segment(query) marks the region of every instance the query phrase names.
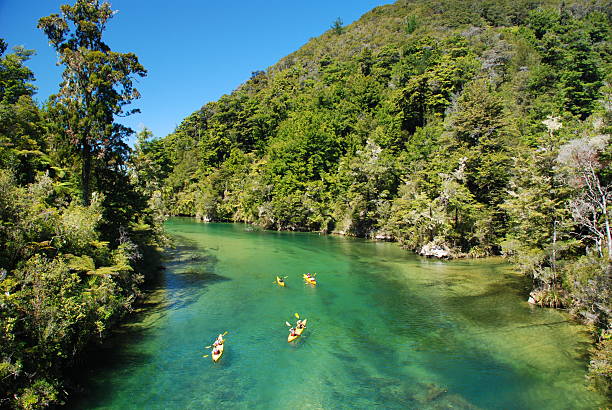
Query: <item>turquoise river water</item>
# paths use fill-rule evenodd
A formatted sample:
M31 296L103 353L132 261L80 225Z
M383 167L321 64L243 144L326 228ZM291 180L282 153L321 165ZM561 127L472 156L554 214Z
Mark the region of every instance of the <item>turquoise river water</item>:
M88 370L82 381L86 391L72 402L73 408L128 409L205 409L209 408L268 409L294 408L305 409L440 409L594 409L605 405L601 397L585 389L587 332L559 311L533 308L526 303L526 281L498 260L442 262L420 258L390 243L304 233L282 233L263 231L242 224L201 224L179 217L167 223L167 228L178 246L168 253L165 272L147 307L100 351L99 362ZM202 356L217 334L227 331L225 353L218 364ZM308 327L298 341L288 344L285 320L295 323L294 313L308 319ZM304 272L318 272L319 286L305 285L301 277ZM276 274L288 275L286 289L272 283Z

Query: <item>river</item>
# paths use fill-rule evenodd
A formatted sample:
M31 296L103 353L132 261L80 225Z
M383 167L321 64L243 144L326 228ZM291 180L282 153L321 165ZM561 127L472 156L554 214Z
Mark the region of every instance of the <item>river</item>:
M557 310L533 308L526 303L528 283L498 259L443 262L425 259L400 249L397 244L307 233L268 232L240 224L200 224L183 217L168 221L167 230L178 245L167 254L166 269L144 312L112 338L83 377L85 393L71 403L74 408L137 409L204 409L208 408L265 409L295 408L314 409L496 408L513 409L592 409L604 405L603 399L585 388L586 355L589 342L587 331ZM211 344L217 334L227 331L225 352L219 363L213 363L204 346ZM308 327L298 341L288 344L286 320L295 323L295 314L308 319ZM317 272L318 287L303 284L302 273ZM276 274L287 276L285 289L273 284Z

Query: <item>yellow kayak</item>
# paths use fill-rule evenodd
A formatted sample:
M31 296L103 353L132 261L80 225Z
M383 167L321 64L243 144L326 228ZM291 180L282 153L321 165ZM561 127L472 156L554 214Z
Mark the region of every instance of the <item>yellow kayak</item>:
M318 285L317 284L316 278L312 276L310 277L309 277L305 274L303 274L304 280L307 281L305 282L314 286Z
M283 279L278 276L276 276L276 281L279 286L284 287L286 286L284 279Z
M214 353L214 348L212 354L212 358L213 362L217 362L221 357L223 355L224 347L224 343L223 343L218 346L219 350L219 353L217 354Z
M297 334L293 335L289 334L288 338L288 342L291 342L299 337L300 337L306 326L306 323L307 319L304 319L303 321L304 327L300 329L296 329L295 333Z

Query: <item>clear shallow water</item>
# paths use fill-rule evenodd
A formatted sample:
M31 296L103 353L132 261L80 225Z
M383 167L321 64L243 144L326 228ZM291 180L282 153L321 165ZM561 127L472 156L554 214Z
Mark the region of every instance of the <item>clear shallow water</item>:
M557 311L531 308L525 301L525 282L505 265L494 261L439 262L418 258L392 244L338 237L259 231L241 224L199 224L178 217L167 224L167 229L176 239L178 247L170 252L164 278L144 314L123 329L99 355L100 363L88 370L85 395L72 403L73 408L144 409L197 409L221 406L240 409L306 408L315 409L419 408L592 409L605 404L599 396L586 390L584 380L588 339L585 329L568 321L568 317ZM217 365L202 356L216 335L228 330L225 354ZM299 341L288 345L286 321L295 322L294 313L308 319L308 327ZM313 288L304 284L301 275L305 272L318 272L319 287ZM286 289L272 284L277 273L288 276Z

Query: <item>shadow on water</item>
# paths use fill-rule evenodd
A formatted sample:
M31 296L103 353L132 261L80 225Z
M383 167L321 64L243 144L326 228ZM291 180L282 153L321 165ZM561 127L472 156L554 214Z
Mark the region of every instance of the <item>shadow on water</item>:
M128 362L132 367L149 363L156 357L156 353L147 353L142 350L128 348L132 346L140 346L155 336L155 330L164 323L165 318L174 310L186 308L197 301L209 285L231 279L214 273L218 258L186 239L178 237L173 247L163 253L164 269L160 269L154 274L148 275L141 300L135 305L131 315L105 339L101 343L91 346L87 349L78 363L71 371L69 376L72 381L68 386L73 392L67 408L80 408L79 402L87 397L91 390L97 387L83 383L87 380L96 383L98 374L111 375L122 371ZM218 400L227 400L227 397L219 397Z
M501 326L507 327L513 323L518 324L523 323L523 319L518 315L514 309L507 309L505 304L499 302L503 300L509 300L515 298L527 300L522 290L525 281L520 278L512 278L514 281L498 281L490 283L482 284L482 291L466 295L449 295L445 298L444 303L448 308L455 312L469 322L478 323L478 326L486 328L491 327L497 328ZM497 304L492 302L497 300Z
M167 303L163 308L168 313L173 310L185 308L198 300L202 293L207 291L207 287L218 282L230 280L229 278L219 275L215 272L218 260L211 252L212 249L203 249L197 246L195 242L191 241L184 237L175 236L175 246L165 252L166 274L162 286L168 294Z

